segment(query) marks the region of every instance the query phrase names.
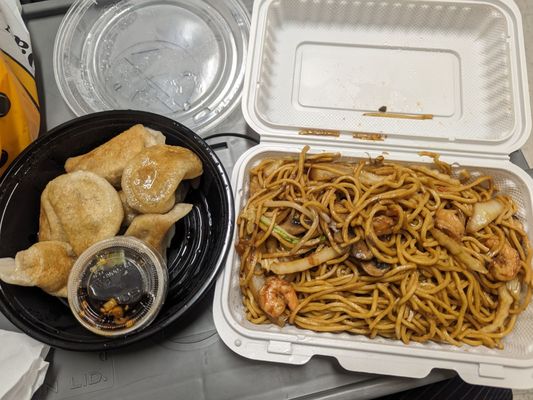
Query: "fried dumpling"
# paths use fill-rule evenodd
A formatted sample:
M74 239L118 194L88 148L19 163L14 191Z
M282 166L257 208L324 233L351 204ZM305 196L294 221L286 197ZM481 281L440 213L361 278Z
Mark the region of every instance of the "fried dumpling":
M191 211L193 206L191 204L179 203L172 210L165 214L143 214L135 217L124 236L133 236L144 241L149 244L164 257L166 256L166 249L169 243L169 233L174 233L170 230L176 222L185 216Z
M85 154L67 159L65 166L65 171L70 172L80 170L91 171L108 180L113 186L118 187L121 181L122 172L128 161L147 147L165 143L165 136L160 132L144 127L143 125L137 124L100 146Z
M203 171L202 163L198 156L188 149L182 147L166 145L155 145L142 151L129 162L124 170L122 177L122 187L129 206L141 213L165 213L174 207L176 200L175 192L182 179L192 179L201 175Z
M122 204L119 195L110 183L103 178L91 172L83 171L77 171L72 173L61 175L48 183L41 196L41 211L39 237L39 241L64 241L71 245L75 253L79 255L91 245L101 240L115 236L119 231L124 215Z
M132 222L134 218L141 214L131 207L130 207L127 201L125 193L120 190L119 195L123 206L124 214L124 218L122 223L122 227L128 228ZM184 202L186 197L189 190L190 184L186 181L182 181L178 187L175 193L175 197L176 203L180 203Z
M41 195L39 225L39 241L55 241L68 242L68 238L56 213L49 200L49 192L48 190L49 186L47 185Z
M19 251L14 258L4 258L0 259L0 280L12 284L24 286L38 286L46 292L52 295L62 297L67 297L67 289L68 277L76 258L76 256L71 247L68 243L56 241L37 242L28 249L23 251Z
M119 191L121 192L118 192L122 203L124 214L124 216L122 224L123 227L129 227L132 222L139 214L137 211L130 207L127 201L126 196L123 191Z

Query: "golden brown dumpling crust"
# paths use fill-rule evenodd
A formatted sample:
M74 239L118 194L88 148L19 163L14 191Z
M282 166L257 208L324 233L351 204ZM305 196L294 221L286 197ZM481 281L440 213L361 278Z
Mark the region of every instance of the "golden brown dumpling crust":
M129 162L124 170L122 178L122 187L128 203L131 207L141 213L165 213L174 207L176 200L175 195L176 189L183 179L192 179L201 175L203 171L202 163L198 156L188 149L182 147L166 145L156 145L142 151Z
M41 195L40 215L39 222L39 241L53 241L68 242L68 238L63 228L59 219L50 203L48 193L48 185Z
M129 129L89 152L85 154L67 159L65 166L66 172L71 172L79 170L90 171L108 180L113 186L119 187L123 170L129 160L139 153L145 148L157 144L161 144L165 142L165 138L163 134L144 127L143 125L137 124Z
M129 227L132 222L139 214L137 211L130 207L127 201L126 196L123 191L120 191L119 194L123 207L124 213L124 218L122 224L123 227Z
M87 248L98 241L115 236L119 231L124 215L122 204L117 191L103 178L93 173L85 171L78 171L62 175L49 182L43 193L41 201L41 209L45 214L40 218L41 224L39 236L40 240L56 240L69 242L76 254L80 255Z
M170 229L176 222L188 214L192 209L192 204L181 203L176 205L172 210L165 214L143 214L135 217L125 234L125 236L133 236L144 241L149 244L163 255L165 255L166 244L165 240Z
M43 242L38 242L26 250L17 253L15 259L0 259L0 279L8 283L26 286L38 286L46 292L54 296L67 297L67 289L68 277L76 258L76 256L71 247L68 243L53 241L47 241Z

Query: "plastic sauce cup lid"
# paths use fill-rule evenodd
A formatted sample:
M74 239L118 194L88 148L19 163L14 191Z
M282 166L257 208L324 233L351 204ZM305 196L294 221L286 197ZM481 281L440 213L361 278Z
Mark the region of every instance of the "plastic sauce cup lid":
M144 242L133 237L120 236L98 242L82 253L73 266L68 281L68 299L71 310L78 321L87 329L99 335L108 336L120 336L143 329L153 321L164 303L168 282L168 275L166 263L156 251Z

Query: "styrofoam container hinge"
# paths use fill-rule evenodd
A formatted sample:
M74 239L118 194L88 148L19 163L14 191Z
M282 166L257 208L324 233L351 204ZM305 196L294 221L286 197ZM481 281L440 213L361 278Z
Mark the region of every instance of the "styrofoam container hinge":
M351 136L339 137L330 137L326 139L319 136L298 136L275 134L270 135L265 135L261 137L261 145L270 146L285 146L291 147L309 145L311 149L319 149L323 151L339 152L343 152L347 149L354 151L360 151L378 155L383 154L387 156L397 154L409 154L416 157L420 152L430 150L435 152L435 147L430 147L426 145L418 146L408 142L400 144L390 142L386 140L380 141L371 141L355 140ZM448 158L454 162L459 162L473 158L509 162L510 158L509 154L489 151L479 152L475 151L475 146L466 146L462 149L441 149L437 151L443 159Z

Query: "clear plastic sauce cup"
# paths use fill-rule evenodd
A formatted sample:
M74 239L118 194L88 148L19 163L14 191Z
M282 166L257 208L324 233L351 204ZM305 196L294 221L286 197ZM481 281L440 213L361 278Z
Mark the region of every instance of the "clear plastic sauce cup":
M110 336L120 336L140 330L149 325L156 317L164 302L168 284L168 275L166 263L156 251L144 242L132 237L114 237L95 244L82 253L74 265L69 277L68 286L68 299L71 310L79 322L86 328L99 335Z

